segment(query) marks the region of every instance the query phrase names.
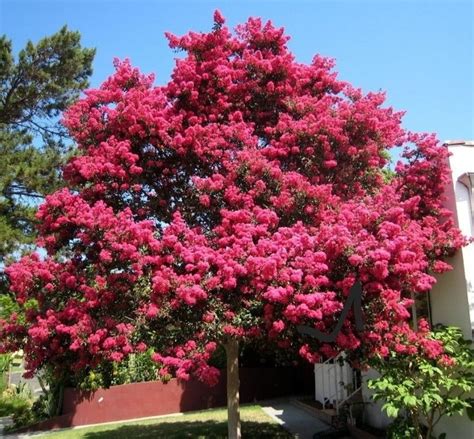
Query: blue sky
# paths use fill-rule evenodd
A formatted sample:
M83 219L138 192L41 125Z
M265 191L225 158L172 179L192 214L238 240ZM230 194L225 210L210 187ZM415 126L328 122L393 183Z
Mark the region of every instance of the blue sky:
M112 71L112 59L117 56L121 58L127 57L145 72L154 72L157 76L156 83L163 84L169 77L176 54L169 49L163 34L166 30L180 35L188 30L206 31L211 28L213 11L217 8L221 10L231 27L251 16L259 16L285 28L291 38L289 45L299 62L309 62L316 53L335 58L339 77L366 91L385 90L388 96L388 103L398 110L407 110L403 125L410 130L436 132L441 140L474 138L473 6L470 0L355 1L327 0L300 1L240 0L226 1L92 0L0 0L0 33L6 33L13 41L15 50L19 50L29 38L34 41L57 30L64 24L81 32L84 45L97 48L92 86L98 86Z

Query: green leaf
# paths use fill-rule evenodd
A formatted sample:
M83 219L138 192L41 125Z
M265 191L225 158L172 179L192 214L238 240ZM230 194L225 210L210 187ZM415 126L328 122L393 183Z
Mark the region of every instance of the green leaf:
M408 395L403 398L403 400L404 404L410 407L413 407L417 405L417 397Z
M396 418L398 415L399 409L390 404L385 404L382 408L382 410L385 410L388 416L394 418Z

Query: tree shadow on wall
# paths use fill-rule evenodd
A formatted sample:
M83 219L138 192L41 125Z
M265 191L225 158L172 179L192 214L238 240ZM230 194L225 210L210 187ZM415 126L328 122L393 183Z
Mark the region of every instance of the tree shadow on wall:
M126 425L113 430L98 432L89 432L84 434L83 438L88 439L140 439L163 438L169 439L192 438L227 438L227 421L180 421L176 422L162 422L158 424ZM244 438L281 439L288 439L293 437L278 424L255 422L248 421L243 423L242 428L242 435Z

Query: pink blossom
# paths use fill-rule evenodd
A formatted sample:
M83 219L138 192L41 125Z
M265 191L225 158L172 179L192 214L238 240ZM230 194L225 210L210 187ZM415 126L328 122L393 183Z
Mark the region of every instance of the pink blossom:
M63 121L80 152L63 167L66 187L48 196L38 210L38 244L46 249L48 255L29 254L5 269L19 312L0 322L0 351L24 350L28 374L48 363L58 372L77 372L110 361L121 361L133 352L152 348L162 376L195 377L211 384L218 383L218 371L208 365L212 352L230 336L244 343L251 339L271 342L313 363L346 350L352 357L399 352L406 356L417 352L448 364L441 344L431 340L425 322L416 333L407 324L411 309L410 294L423 295L437 282L431 272L441 273L451 269L445 258L467 243L442 205L442 195L449 178L448 153L433 135L407 132L401 125L402 113L386 106L384 93L366 93L337 78L334 61L317 55L310 64L296 63L283 29L253 17L232 32L219 11L215 11L213 31L167 37L171 47L183 51L167 84L155 86L153 75L144 75L127 60L114 62L115 72L99 88L89 90L66 111ZM308 345L294 325L308 325L330 333L344 306L350 287L358 280L362 282L366 327L363 334L357 333L351 312L335 343ZM405 150L389 182L383 178L387 154L394 145Z

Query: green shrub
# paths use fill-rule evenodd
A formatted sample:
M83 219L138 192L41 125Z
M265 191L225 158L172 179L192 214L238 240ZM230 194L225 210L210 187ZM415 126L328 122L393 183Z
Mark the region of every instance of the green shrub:
M442 417L463 413L465 409L470 410L474 407L473 403L468 394L474 390L474 352L471 341L464 340L460 328L439 326L430 333L430 337L443 343L445 355L433 359L419 353L412 354L391 352L388 358L375 360L371 366L380 373L380 377L369 381L368 387L374 391L373 399L386 401L383 408L387 415L396 419L389 431L389 437L393 439L403 439L433 438L433 430Z
M25 410L30 408L32 404L32 398L31 393L29 389L26 384L22 383L17 386L11 386L4 390L3 391L0 396L0 416L14 416Z
M12 356L9 354L0 354L0 393L4 391L8 386L8 373L10 365L12 360Z
M158 380L163 378L158 376L159 366L150 358L153 352L151 349L145 352L132 354L125 360L119 363L110 361L103 362L93 369L84 370L83 374L75 377L71 384L75 387L85 390L96 390L100 388L107 388L113 385L127 384L137 382Z

